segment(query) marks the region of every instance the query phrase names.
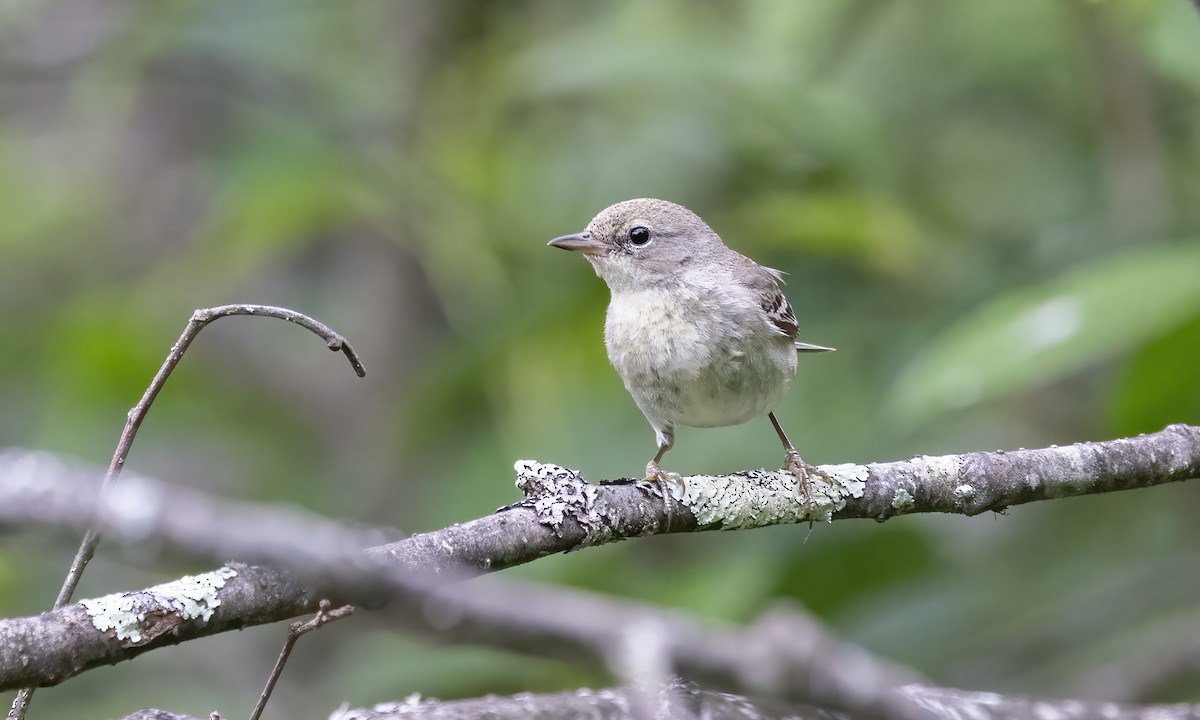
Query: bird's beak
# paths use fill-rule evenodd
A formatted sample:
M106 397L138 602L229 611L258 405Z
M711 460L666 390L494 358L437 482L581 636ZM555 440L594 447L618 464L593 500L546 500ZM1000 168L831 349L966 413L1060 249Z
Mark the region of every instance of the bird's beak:
M547 245L570 251L574 251L586 255L599 255L604 253L607 249L606 245L601 241L597 239L588 231L561 236L550 241Z

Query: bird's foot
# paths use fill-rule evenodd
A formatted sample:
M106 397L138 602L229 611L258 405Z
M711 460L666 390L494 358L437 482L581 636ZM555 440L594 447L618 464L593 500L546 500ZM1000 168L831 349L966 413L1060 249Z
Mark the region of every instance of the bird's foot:
M803 494L809 518L810 527L812 526L815 507L812 497L810 478L815 478L828 485L832 485L834 481L828 474L816 467L804 461L795 449L787 450L783 468L794 476Z
M647 464L645 480L657 485L662 495L666 522L663 531L669 531L672 519L671 510L672 491L668 484L673 484L682 493L685 487L683 477L679 473L663 471L653 459Z
M655 461L650 461L646 467L646 475L645 480L657 484L664 494L664 497L669 494L671 490L667 483L671 483L681 491L685 488L685 483L682 476L678 473L666 471L662 470Z

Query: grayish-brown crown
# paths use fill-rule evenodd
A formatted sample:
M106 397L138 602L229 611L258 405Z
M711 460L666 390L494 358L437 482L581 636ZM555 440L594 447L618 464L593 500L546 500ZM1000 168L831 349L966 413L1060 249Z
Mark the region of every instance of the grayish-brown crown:
M598 213L587 228L595 237L616 249L638 250L643 257L673 257L677 262L680 257L697 251L722 246L720 238L699 216L683 206L664 200L649 198L638 198L616 203ZM630 232L637 227L645 227L650 232L650 242L640 249L631 242Z

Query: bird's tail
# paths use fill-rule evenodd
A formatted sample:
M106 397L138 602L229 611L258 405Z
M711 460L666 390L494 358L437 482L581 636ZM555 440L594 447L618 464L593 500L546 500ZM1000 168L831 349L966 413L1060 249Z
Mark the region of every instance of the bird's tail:
M796 351L799 353L811 353L820 352L835 351L835 348L800 342L795 342Z

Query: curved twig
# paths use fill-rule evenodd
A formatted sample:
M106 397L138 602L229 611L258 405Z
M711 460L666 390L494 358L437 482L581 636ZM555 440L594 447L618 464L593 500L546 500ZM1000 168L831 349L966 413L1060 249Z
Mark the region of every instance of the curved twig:
M284 645L270 674L266 684L250 716L250 720L259 720L263 711L273 692L276 684L298 639L305 634L353 613L355 609L351 604L332 609L329 600L321 600L317 614L308 621L292 623Z
M365 368L346 339L322 323L301 313L281 307L252 304L231 304L195 310L183 331L137 404L128 412L126 422L100 488L101 494L111 488L123 468L139 428L155 399L193 341L208 324L220 318L235 315L272 317L289 321L309 330L323 339L331 350L344 353L358 376L365 376ZM55 610L69 602L99 542L99 533L88 527L53 605ZM25 688L19 692L10 709L7 720L23 720L34 688Z

